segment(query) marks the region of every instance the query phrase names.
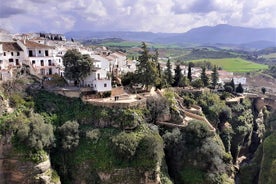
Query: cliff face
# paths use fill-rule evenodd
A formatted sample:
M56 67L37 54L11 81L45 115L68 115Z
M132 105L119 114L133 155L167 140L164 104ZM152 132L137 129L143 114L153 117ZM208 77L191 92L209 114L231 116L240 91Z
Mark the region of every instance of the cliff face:
M11 135L5 135L1 137L0 154L0 183L19 184L39 183L40 184L60 184L59 178L53 170L52 170L50 161L48 155L44 158L42 162L35 163L32 161L27 161L25 155L16 151L11 142Z
M276 153L275 148L276 144L275 123L276 125L275 117L276 113L274 112L267 113L265 109L257 113L256 123L255 136L252 136L252 142L253 148L257 148L256 152L251 152L251 157L243 162L241 164L240 171L238 175L238 180L239 178L240 183L244 184L271 183L275 183L275 179L276 173L275 167L276 159L275 161ZM266 130L264 133L264 124L266 124ZM257 146L256 142L260 143ZM265 132L266 136L263 136ZM250 149L253 151L256 149Z
M262 144L264 136L264 121L268 115L264 111L253 113L251 103L246 101L227 107L218 95L212 93L204 94L195 94L185 98L189 99L201 106L202 110L198 114L204 116L203 112L216 130L210 130L210 126L203 121L193 121L184 112L192 112L193 108L183 111L186 100L176 100L171 92L166 98L148 98L147 107L139 109L119 109L99 107L83 103L80 99L68 98L43 91L31 91L27 96L22 96L13 90L9 96L1 96L0 101L1 110L0 125L2 135L0 149L0 183L53 183L80 184L96 183L113 184L133 183L159 184L205 183L209 184L226 183L234 183L235 174L239 171L241 183L252 183L259 180L259 183L265 183L274 180L275 168L275 154L271 148L274 148L275 136L270 135ZM49 125L53 126L55 142L46 140L38 135L46 135ZM39 144L30 144L33 135L40 140ZM35 146L41 147L40 143L49 145L35 151L29 149ZM23 151L17 148L18 142L24 147ZM271 123L267 126L274 130L275 123ZM166 123L155 125L158 121ZM41 116L44 122L39 123ZM35 128L34 124L41 125ZM25 139L17 141L20 137ZM253 160L252 156L256 150ZM267 176L267 167L269 171Z
M62 179L63 183L110 183L115 183L119 184L124 183L130 183L137 184L141 183L150 184L157 184L161 182L161 175L166 175L166 172L160 168L164 167L165 162L161 162L164 158L163 143L162 139L156 130L150 129L146 124L142 124L134 130L127 132L112 128L104 128L90 129L85 132L85 136L81 137L79 144L76 148L71 151L67 152L57 149L52 154L52 159Z

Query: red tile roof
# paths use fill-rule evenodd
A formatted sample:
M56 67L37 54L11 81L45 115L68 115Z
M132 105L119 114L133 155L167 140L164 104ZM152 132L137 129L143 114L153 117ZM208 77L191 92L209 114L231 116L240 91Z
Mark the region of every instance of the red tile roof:
M33 42L29 40L24 41L26 42L22 41L22 42L27 48L32 49L54 49L54 47L42 44L41 44L34 42Z
M21 47L15 42L0 42L0 45L1 43L3 47L3 51L22 51Z

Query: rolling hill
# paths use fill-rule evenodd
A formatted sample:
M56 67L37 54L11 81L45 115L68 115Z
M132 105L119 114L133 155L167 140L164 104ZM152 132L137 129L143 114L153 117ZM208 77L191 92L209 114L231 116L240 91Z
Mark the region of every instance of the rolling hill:
M213 27L209 26L205 26L197 28L192 29L184 33L163 33L141 32L134 32L128 31L122 32L118 31L114 32L104 32L82 31L69 32L65 34L67 38L72 38L79 40L99 39L110 38L118 38L126 40L137 41L142 41L158 43L188 45L192 43L196 44L207 45L211 45L215 46L223 44L224 46L229 45L232 47L261 49L268 47L276 47L276 28L250 28L233 26L229 25L221 24Z

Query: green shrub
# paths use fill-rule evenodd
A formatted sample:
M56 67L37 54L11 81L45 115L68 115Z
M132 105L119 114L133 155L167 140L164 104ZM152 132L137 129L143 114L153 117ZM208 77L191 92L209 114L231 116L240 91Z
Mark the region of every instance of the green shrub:
M189 167L184 169L183 169L180 174L181 176L181 181L182 183L197 184L202 184L206 183L204 177L204 172L196 168L193 168Z
M92 129L94 130L87 131L86 134L86 138L87 138L93 142L93 143L97 143L97 142L99 139L101 135L101 133L99 129Z
M114 148L115 152L115 153L119 158L123 160L124 159L130 160L135 154L140 140L142 138L136 137L134 133L130 133L122 132L117 135L113 137L112 138L112 144Z
M79 129L79 124L75 121L67 121L60 127L58 129L61 139L60 141L62 149L67 150L71 150L76 147L78 146L79 142L79 132L78 127Z
M23 98L23 96L17 93L15 93L11 95L9 99L9 103L11 107L17 107L21 105L24 105L25 101Z
M22 123L20 124L16 133L19 142L25 144L32 149L37 150L41 150L44 148L48 148L53 145L55 139L54 137L53 130L53 126L50 124L46 124L43 119L43 117L38 114L33 114L29 119L27 119L28 123Z

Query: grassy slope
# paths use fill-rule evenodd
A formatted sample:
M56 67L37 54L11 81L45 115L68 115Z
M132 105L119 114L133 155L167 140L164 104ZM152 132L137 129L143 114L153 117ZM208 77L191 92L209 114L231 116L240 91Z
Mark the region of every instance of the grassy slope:
M206 59L192 60L192 62L198 62L207 61L212 63L213 64L223 68L225 70L231 72L248 72L260 70L267 69L268 67L269 66L255 63L239 58L224 58L222 59Z

